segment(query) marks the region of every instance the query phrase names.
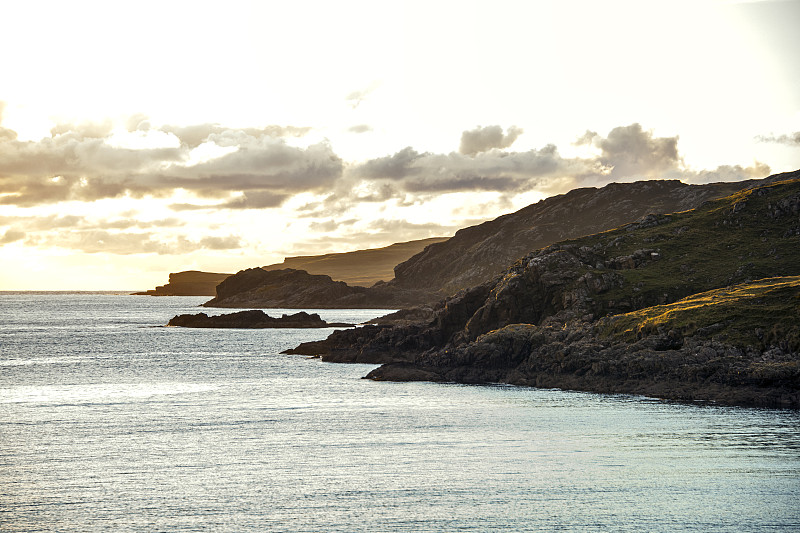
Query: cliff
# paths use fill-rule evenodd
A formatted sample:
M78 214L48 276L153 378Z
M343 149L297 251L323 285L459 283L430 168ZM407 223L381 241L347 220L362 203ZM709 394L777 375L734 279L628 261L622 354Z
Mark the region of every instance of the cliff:
M303 270L311 274L329 275L333 280L346 282L348 285L369 287L380 281L388 281L394 277L394 266L421 252L429 245L445 241L446 236L392 244L386 247L320 255L288 257L281 263L261 267L266 270L281 270L286 269Z
M371 286L383 280L392 279L394 266L425 249L428 245L444 241L447 237L435 237L393 244L386 247L320 255L287 257L282 263L264 266L263 270L304 270L311 274L328 275L332 280L340 281L352 286ZM168 283L151 290L135 293L139 295L168 296L216 296L216 286L232 274L226 274L195 271L170 273ZM318 308L323 306L313 305Z
M138 295L167 296L211 296L215 295L216 286L230 275L226 273L215 273L195 271L185 271L183 272L173 273L169 274L169 281L166 285L158 286L153 290L149 290L144 292L134 293Z
M431 297L418 291L385 291L382 284L369 288L357 286L350 286L343 282L333 280L328 275L313 275L301 270L287 269L266 271L260 268L253 268L241 271L225 280L217 286L215 298L202 305L206 307L243 308L367 308L388 309L413 305L419 300Z
M395 275L390 285L400 288L415 288L438 292L441 297L484 282L498 275L525 254L554 243L612 229L652 213L666 213L688 210L699 206L705 201L726 196L756 182L716 183L700 185L688 185L676 180L653 180L628 183L613 183L601 188L582 188L549 198L488 222L460 230L449 240L433 245L395 267Z
M461 292L436 304L427 321L394 326L376 325L334 333L324 343L296 349L295 353L318 352L328 361L390 363L369 376L375 379L423 379L468 382L502 382L605 392L634 392L681 400L704 400L738 404L800 407L800 356L791 325L799 323L797 277L800 273L800 171L773 177L766 185L744 190L685 212L647 216L620 228L554 244L528 254L492 280ZM697 294L736 285L726 291L738 295L754 291L753 281L778 276L787 279L761 283L771 289L750 300L734 299L706 315L704 302L720 298L723 293ZM649 319L655 316L677 317L676 309L683 309L683 323ZM762 306L773 310L772 314L759 315L747 309ZM659 307L672 304L679 306L669 311Z
M332 307L394 308L412 306L429 306L461 289L483 283L495 277L520 257L534 250L561 240L607 230L637 219L649 213L690 209L709 199L725 196L755 182L721 183L702 185L687 185L675 180L652 180L608 185L602 188L585 188L547 199L489 222L460 230L452 238L427 245L423 250L394 268L395 277L387 282L378 282L365 291L341 287L336 292L317 284L306 288L293 284L293 289L303 292L302 300L293 296L282 287L277 287L274 292L265 285L250 287L250 295L243 291L235 298L211 300L205 306L240 307L304 307L322 308ZM330 263L320 259L310 263L319 266Z

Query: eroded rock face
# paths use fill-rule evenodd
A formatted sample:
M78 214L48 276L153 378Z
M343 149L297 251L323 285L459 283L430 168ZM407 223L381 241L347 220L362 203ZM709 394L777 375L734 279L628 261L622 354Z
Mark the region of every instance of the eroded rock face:
M429 246L422 252L395 267L395 278L389 285L407 288L422 288L438 292L442 296L453 293L460 289L480 284L499 275L519 258L532 251L557 242L612 229L639 219L642 226L660 223L651 213L669 213L696 208L705 201L726 196L757 182L721 183L698 185L688 185L676 180L653 180L622 184L614 183L601 188L582 188L549 198L488 222L460 230L449 240Z
M240 308L365 308L392 309L415 305L419 302L426 302L432 299L431 295L419 290L398 290L380 282L372 287L350 286L343 282L332 280L328 275L313 275L301 270L287 269L266 271L260 268L250 268L229 277L217 286L217 296L203 305L207 307Z
M556 244L526 255L494 280L457 294L432 307L432 318L420 323L334 333L327 341L327 360L342 362L369 362L388 364L370 374L373 379L443 380L470 383L500 382L545 387L561 387L602 392L626 392L682 400L704 400L738 404L800 407L800 356L779 346L750 350L700 335L690 338L658 330L630 343L601 337L596 331L598 318L673 301L697 292L723 286L761 269L769 275L800 275L800 263L796 260L800 244L793 230L800 222L793 207L800 181L751 192L764 201L741 202L749 193L723 200L691 213L648 217L612 232ZM758 246L750 244L740 251L736 235L757 237ZM722 237L733 239L733 244L716 246ZM762 364L768 352L778 364ZM752 258L750 263L741 263L739 257ZM765 218L774 222L764 227Z
M305 271L289 269L267 271L260 268L251 268L240 272L226 279L217 286L217 296L203 305L207 307L223 307L232 308L251 307L268 308L273 307L306 308L337 307L329 304L349 300L358 301L364 294L367 289L362 287L351 287L343 282L333 281L329 276L309 274ZM339 307L353 307L345 304ZM326 302L330 305L318 305Z
M583 188L550 198L485 223L460 230L451 239L429 245L421 252L396 266L393 280L366 288L347 285L324 276L290 274L304 271L288 269L278 270L275 278L266 277L260 269L251 269L237 273L218 287L217 297L204 305L211 307L370 308L394 309L434 303L459 291L492 281L521 257L533 251L557 242L615 228L643 217L638 227L649 227L663 223L663 217L650 214L687 210L699 206L705 201L727 195L755 182L686 185L676 180L653 180L609 185L602 188ZM638 257L622 257L608 268L636 268Z

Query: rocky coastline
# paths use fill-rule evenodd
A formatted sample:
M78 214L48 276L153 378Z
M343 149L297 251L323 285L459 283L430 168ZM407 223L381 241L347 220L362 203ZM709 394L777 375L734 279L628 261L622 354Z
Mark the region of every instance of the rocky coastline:
M368 375L369 379L406 381L423 380L468 383L503 383L602 392L642 394L670 400L800 409L800 279L800 187L800 171L772 178L771 183L703 204L699 209L666 215L649 215L618 229L558 243L528 254L492 280L460 292L432 306L418 321L379 323L333 333L326 340L299 346L286 352L321 356L324 361L383 364Z
M284 314L280 317L272 317L260 310L247 310L234 313L212 316L202 313L177 315L170 320L167 325L171 327L206 328L260 329L267 328L310 328L353 327L353 324L341 323L329 323L321 319L320 315L301 312L289 315Z

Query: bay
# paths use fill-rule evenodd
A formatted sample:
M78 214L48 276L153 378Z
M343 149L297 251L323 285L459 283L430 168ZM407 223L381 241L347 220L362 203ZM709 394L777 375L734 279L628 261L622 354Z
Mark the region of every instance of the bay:
M112 294L1 293L0 298L0 531L788 531L800 529L800 413L793 411L676 404L640 397L499 386L376 382L360 379L375 366L332 364L279 352L305 341L324 338L331 330L203 330L162 327L173 315L197 311L203 297L153 297ZM330 321L361 322L389 310L310 310ZM264 310L273 315L296 310Z

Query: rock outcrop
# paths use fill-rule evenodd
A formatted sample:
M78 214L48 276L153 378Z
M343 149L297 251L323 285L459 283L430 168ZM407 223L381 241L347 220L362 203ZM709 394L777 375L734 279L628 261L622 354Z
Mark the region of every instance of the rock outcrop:
M676 180L652 180L629 183L613 183L601 188L582 188L549 198L488 222L460 230L451 239L431 246L395 267L395 275L389 286L408 289L412 288L433 291L443 297L494 278L525 254L554 243L616 228L652 213L665 213L682 211L698 207L705 201L726 196L746 187L758 184L762 180L753 180L746 182L688 185Z
M182 272L174 273L169 274L169 282L152 290L136 293L136 295L165 296L214 296L217 285L231 275L227 273L217 273L194 271L186 271Z
M352 327L354 324L338 323L329 323L325 321L316 313L312 314L301 312L289 315L284 314L280 317L272 317L260 310L248 310L223 315L209 316L205 313L176 315L169 322L167 326L197 328L223 328L246 329L281 328L317 328L340 327Z
M431 299L429 295L420 290L400 291L388 290L382 282L370 288L350 286L343 282L332 280L328 275L312 275L302 270L287 269L267 271L260 268L251 268L230 276L217 286L216 297L202 305L206 307L239 308L362 308L391 309L414 305L420 300Z
M325 361L390 363L369 376L375 379L437 379L472 383L500 382L612 392L634 392L681 400L691 399L743 404L800 407L800 354L794 345L782 347L750 337L708 338L702 329L649 332L633 339L599 334L609 318L660 305L669 305L701 292L773 276L800 276L800 179L800 171L768 180L775 183L741 191L723 199L706 202L698 209L666 215L649 215L617 229L555 244L528 254L491 281L460 292L433 307L428 321L397 325L377 325L336 333L313 347L297 347L301 352L316 349ZM782 295L788 303L764 322L783 320L798 323L797 297ZM721 323L748 324L742 317L732 311ZM766 357L775 357L776 365L765 367L757 361ZM707 354L698 360L694 352Z
M388 281L394 277L394 266L421 252L429 245L445 241L448 237L435 237L431 238L398 243L380 248L374 248L341 253L333 253L320 255L287 257L282 263L261 267L266 270L277 270L288 269L303 270L311 274L321 274L330 276L334 281L344 281L347 285L369 287L380 281Z
M490 281L527 253L559 241L612 229L652 213L678 211L694 208L706 200L722 197L759 181L689 185L674 180L654 180L629 183L614 183L601 188L584 188L550 198L485 223L460 230L451 239L427 245L423 250L394 268L394 280L379 282L367 289L353 286L324 287L317 280L305 290L293 281L292 290L287 291L283 286L261 282L262 278L249 274L245 277L238 274L237 286L247 278L258 284L239 292L236 298L216 298L205 305L211 307L284 307L397 308L430 305L461 290ZM316 267L322 263L311 262Z

